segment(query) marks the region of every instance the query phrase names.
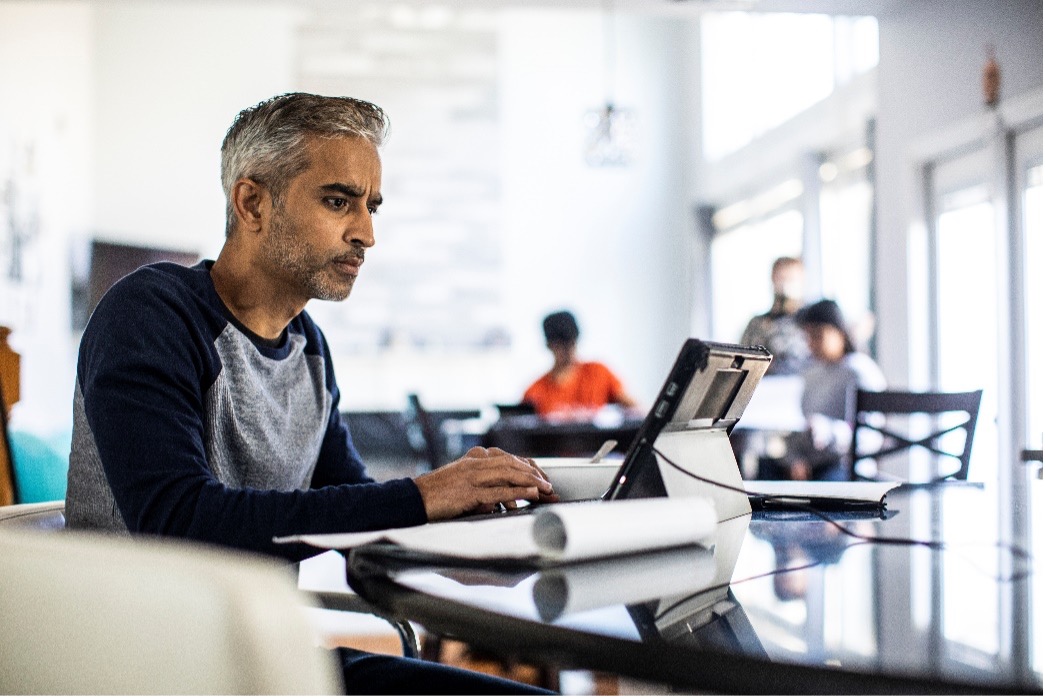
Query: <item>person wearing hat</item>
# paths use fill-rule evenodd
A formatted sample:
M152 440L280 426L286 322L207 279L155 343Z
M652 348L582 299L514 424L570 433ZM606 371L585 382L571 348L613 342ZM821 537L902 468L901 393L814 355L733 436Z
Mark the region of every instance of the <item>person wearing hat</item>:
M840 307L832 300L824 299L800 309L795 317L805 335L813 362L803 373L804 385L801 407L808 423L808 429L789 438L781 477L797 480L847 480L844 461L852 439L852 429L847 419L847 399L856 388L879 391L886 389L886 380L882 371L870 356L856 350Z
M548 315L543 321L543 329L547 346L553 356L553 367L531 385L524 393L523 401L532 405L539 415L561 417L587 417L607 404L616 404L626 408L637 408L637 403L624 389L622 382L609 368L600 362L579 360L576 352L579 329L576 319L570 311L562 310Z

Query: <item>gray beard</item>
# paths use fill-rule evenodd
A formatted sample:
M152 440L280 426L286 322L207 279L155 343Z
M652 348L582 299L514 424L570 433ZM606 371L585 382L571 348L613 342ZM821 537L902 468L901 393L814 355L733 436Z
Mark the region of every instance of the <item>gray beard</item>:
M306 244L302 243L297 228L288 223L282 213L277 213L274 219L265 245L266 255L273 266L287 273L296 285L306 292L310 298L328 301L343 301L349 296L354 284L354 280L344 282L331 278L328 274L327 264L331 261L312 253Z

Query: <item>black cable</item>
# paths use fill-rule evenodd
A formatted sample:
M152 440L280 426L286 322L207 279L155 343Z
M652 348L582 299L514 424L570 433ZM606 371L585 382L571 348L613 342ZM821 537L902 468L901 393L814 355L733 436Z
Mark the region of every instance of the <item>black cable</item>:
M955 546L942 541L923 540L901 537L891 537L864 535L857 533L846 527L823 511L817 508L796 502L788 498L776 497L768 494L753 492L698 475L680 466L653 445L649 445L653 452L672 468L693 479L750 497L760 498L768 503L785 504L789 507L808 513L826 522L845 534L863 542L889 545L920 546L935 550L942 550ZM1015 558L1030 562L1034 559L1030 553L1015 545L996 542L990 546L1009 552ZM1007 577L993 576L997 582L1010 582L1025 578L1031 574L1030 569ZM821 564L817 563L792 569L782 569L763 574L749 579L799 570Z

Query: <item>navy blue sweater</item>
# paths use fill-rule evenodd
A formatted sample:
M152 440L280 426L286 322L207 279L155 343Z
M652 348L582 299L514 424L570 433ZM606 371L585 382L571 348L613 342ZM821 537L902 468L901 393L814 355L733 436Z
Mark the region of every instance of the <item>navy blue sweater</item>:
M298 533L349 532L422 524L426 518L420 493L410 478L376 483L368 475L339 412L339 393L324 336L305 311L295 318L277 343L267 342L238 323L215 292L208 260L190 268L164 262L144 267L121 280L104 297L92 316L81 341L74 401L74 424L66 506L69 527L176 536L298 559L311 553L307 548L274 545L273 537Z

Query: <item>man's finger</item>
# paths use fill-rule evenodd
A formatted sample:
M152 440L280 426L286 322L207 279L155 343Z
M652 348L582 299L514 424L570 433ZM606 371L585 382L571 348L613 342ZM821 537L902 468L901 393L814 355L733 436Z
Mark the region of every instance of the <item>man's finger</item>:
M503 503L513 503L517 500L522 500L535 501L539 499L540 493L536 487L519 487L502 486L498 487L488 487L475 490L476 498L481 505L497 505Z
M480 469L471 474L469 481L473 487L486 489L506 486L513 487L529 487L550 493L553 489L550 483L535 473L527 471L522 471L510 469Z
M541 469L533 458L527 458L526 461L546 480L550 482L550 479L545 472Z
M547 476L529 460L525 460L503 452L500 456L488 456L484 458L465 458L460 461L467 463L467 467L478 471L493 472L512 470L519 473L530 474L548 483Z

